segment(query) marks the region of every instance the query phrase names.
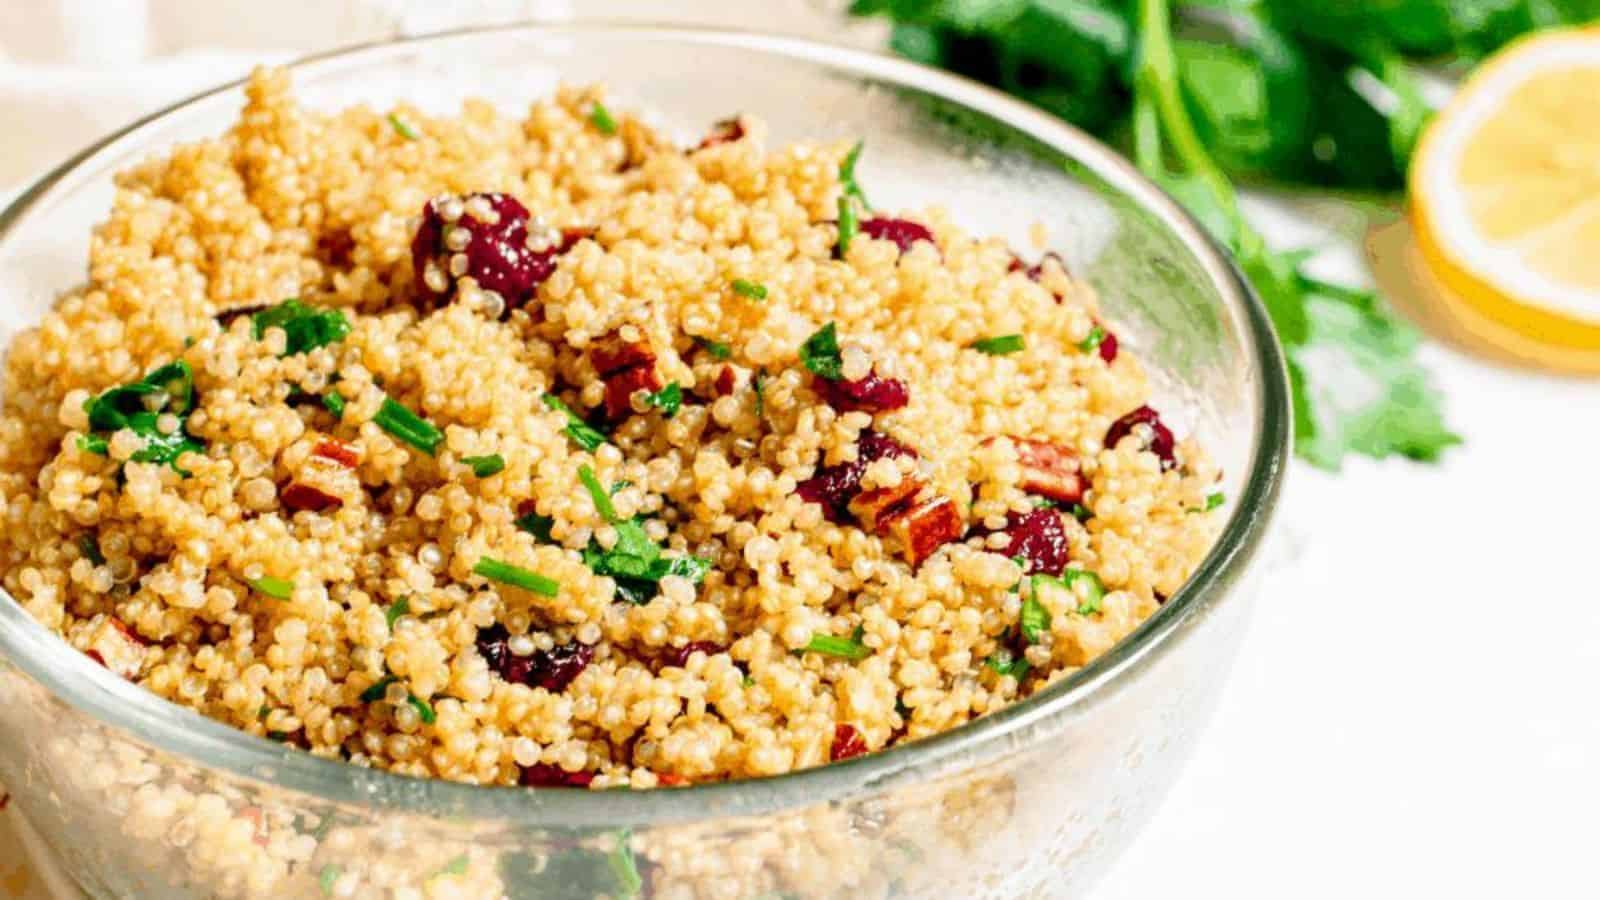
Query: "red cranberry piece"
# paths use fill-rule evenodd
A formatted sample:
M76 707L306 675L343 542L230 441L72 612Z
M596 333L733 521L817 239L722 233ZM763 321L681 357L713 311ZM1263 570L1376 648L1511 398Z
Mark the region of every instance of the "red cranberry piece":
M888 436L871 430L862 432L858 440L858 452L856 461L823 467L814 476L797 485L797 494L807 501L821 504L829 521L840 522L847 520L849 503L859 491L861 479L868 464L882 458L916 457L916 452Z
M556 766L542 763L527 767L522 767L519 776L519 784L528 787L567 787L588 788L595 777L594 773L586 771L568 772Z
M901 253L907 252L916 241L935 243L933 233L923 225L904 219L878 217L862 221L859 226L860 232L873 239L891 241L897 245Z
M479 631L476 640L477 648L492 670L508 682L543 688L553 693L560 693L582 672L593 659L594 647L576 641L557 646L547 651L540 650L526 656L518 657L508 649L509 635L504 626L497 624Z
M830 754L830 761L836 762L862 755L868 752L868 747L864 739L854 726L840 722L836 726Z
M1162 470L1171 469L1176 466L1175 453L1175 440L1172 432L1161 422L1159 414L1146 404L1134 410L1115 421L1107 431L1104 442L1106 448L1114 448L1126 437L1134 432L1137 426L1146 426L1147 434L1143 448L1153 453L1160 459Z
M731 367L724 365L720 370L714 382L714 389L717 396L727 396L733 393L736 383L736 375Z
M685 667L693 653L702 652L709 656L724 652L728 649L722 645L709 641L697 641L689 643L682 647L668 648L662 657L664 664L670 666Z
M1105 363L1110 364L1117 358L1119 346L1116 335L1101 325L1103 336L1098 348L1098 354Z
M1024 571L1028 574L1041 573L1058 577L1068 563L1068 540L1060 515L1051 508L1037 508L1024 513L1010 513L1003 533L1009 538L1007 544L996 551L1010 557L1023 557Z
M341 498L327 493L313 486L298 482L293 482L286 486L280 494L280 499L284 506L290 510L319 512L342 505Z
M313 448L313 455L326 459L346 469L355 469L359 463L359 456L353 448L341 442L333 440L322 440Z
M892 411L905 407L909 401L909 390L905 382L898 379L884 378L874 371L857 380L831 380L819 379L820 392L827 403L841 412L864 411L872 413Z
M503 193L478 193L436 198L424 205L421 223L412 243L413 272L422 291L436 300L452 294L456 278L452 275L451 260L458 253L465 255L467 265L464 275L472 277L481 289L498 292L510 310L528 303L541 283L554 272L558 256L587 234L576 230L563 231L556 242L538 251L528 247L528 210L515 198ZM463 229L468 237L464 246L453 249L449 235L453 229ZM447 222L444 213L460 206L460 216L453 222Z

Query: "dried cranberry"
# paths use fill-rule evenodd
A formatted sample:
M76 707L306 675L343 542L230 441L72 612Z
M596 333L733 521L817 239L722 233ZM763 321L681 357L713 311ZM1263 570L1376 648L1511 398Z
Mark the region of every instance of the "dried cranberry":
M730 366L723 365L720 370L714 382L714 388L717 396L727 396L733 393L736 383L736 374Z
M1160 459L1163 470L1176 467L1175 452L1175 440L1172 432L1161 422L1159 414L1146 404L1134 410L1115 421L1107 431L1104 442L1106 448L1114 448L1126 437L1134 432L1137 426L1146 426L1148 433L1143 448L1155 454Z
M594 773L586 771L568 772L556 766L543 763L538 763L532 766L522 767L519 776L519 784L528 787L567 787L588 788L595 777Z
M622 419L632 413L632 396L639 391L658 391L664 386L653 365L625 369L605 377L604 405L607 419L614 421Z
M1117 336L1104 326L1100 326L1103 335L1098 347L1098 354L1105 363L1110 364L1117 358L1119 346Z
M353 237L348 229L336 229L318 236L315 255L324 263L335 268L347 268L351 262L351 256L356 245Z
M891 241L897 245L901 253L907 252L916 241L923 241L934 243L933 233L923 225L904 219L878 217L860 221L859 228L861 233L873 239Z
M806 501L822 504L827 519L836 523L845 520L849 503L859 491L861 479L868 464L879 459L888 458L916 457L916 452L886 435L871 430L862 432L858 440L858 452L856 461L823 467L812 477L800 483L797 488L797 494Z
M839 411L864 411L874 413L891 411L905 407L909 401L909 391L905 382L898 379L885 378L872 371L862 378L855 380L834 380L818 379L821 394L828 404Z
M1024 571L1029 574L1041 573L1058 577L1064 569L1068 560L1068 541L1060 515L1052 508L1037 508L1024 513L1010 513L1003 533L1009 538L1007 544L995 551L1009 557L1021 557L1025 560Z
M516 656L508 648L509 634L504 626L497 624L479 631L476 640L477 648L490 667L506 681L545 689L553 693L561 693L587 666L594 657L594 647L576 641L557 646L548 651L540 650L526 656Z
M664 664L670 666L685 667L693 653L702 652L709 656L724 652L728 649L723 645L708 641L697 641L689 643L682 647L668 648L662 657Z
M836 726L830 754L830 761L836 762L865 754L869 750L865 740L854 726L839 722Z
M478 193L434 198L424 205L421 223L412 242L413 272L424 293L438 300L448 296L454 289L451 260L458 252L466 257L465 276L471 276L480 288L498 293L504 299L507 309L519 308L532 298L539 285L555 271L557 258L586 234L576 230L563 231L557 240L539 250L529 248L528 210L515 198L503 193ZM463 229L468 237L463 248L452 250L445 236L454 228ZM447 222L443 212L459 205L461 212L455 222Z
M329 494L313 486L298 482L292 482L284 488L280 494L280 499L283 505L290 510L319 512L342 505L342 498Z

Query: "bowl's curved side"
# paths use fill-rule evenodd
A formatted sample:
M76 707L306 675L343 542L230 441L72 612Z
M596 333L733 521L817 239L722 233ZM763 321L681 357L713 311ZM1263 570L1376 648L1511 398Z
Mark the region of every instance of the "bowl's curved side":
M618 827L637 826L634 842L665 871L696 871L715 847L720 864L769 880L809 852L811 879L820 894L882 886L894 872L906 889L1028 887L1053 895L1050 864L1071 862L1073 883L1095 870L1169 781L1212 701L1246 607L1242 581L1274 506L1288 452L1289 413L1282 361L1263 309L1196 224L1115 154L1060 122L979 86L888 58L789 39L683 30L563 26L460 33L316 58L298 67L299 83L326 104L348 103L352 92L373 102L486 84L521 100L588 73L637 87L627 99L684 123L709 121L731 108L782 110L778 138L873 131L875 158L888 158L978 209L1042 210L1076 234L1097 231L1105 239L1064 248L1091 276L1130 295L1107 298L1197 411L1196 429L1224 447L1235 510L1217 547L1186 587L1131 637L1089 666L1028 701L946 734L843 764L770 779L637 794L491 789L405 778L295 753L165 703L69 652L6 596L0 605L0 774L27 813L97 895L177 896L183 890L235 895L313 893L321 876L362 870L372 883L420 884L464 854L471 880L528 872L542 853L605 888ZM0 217L0 289L40 308L54 289L82 272L78 249L46 243L64 234L85 235L110 199L109 174L155 148L220 130L238 103L231 86L192 100L93 147L29 191ZM950 121L930 122L929 109L967 109L984 127L955 155ZM1207 327L1188 340L1160 339L1165 316L1197 317ZM697 61L694 85L648 77L685 58ZM197 834L219 835L230 851L198 851ZM393 863L402 845L406 864L371 872L374 853ZM519 78L494 80L483 76L515 60ZM572 856L583 839L596 843L596 860ZM1136 237L1137 256L1117 251L1116 237ZM763 79L739 77L759 64Z

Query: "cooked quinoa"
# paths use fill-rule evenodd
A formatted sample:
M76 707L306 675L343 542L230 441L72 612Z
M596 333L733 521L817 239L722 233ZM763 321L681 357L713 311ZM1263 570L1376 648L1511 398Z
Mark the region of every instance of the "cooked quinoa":
M256 73L236 127L122 174L113 208L92 239L87 281L9 348L0 436L0 579L14 598L76 648L152 692L241 729L353 764L474 783L644 788L785 773L935 734L1018 700L1082 666L1130 632L1188 577L1214 538L1217 470L1192 441L1176 439L1152 409L1144 372L1099 313L1095 294L1052 257L1025 263L1002 241L968 236L936 207L893 218L870 207L854 140L766 149L761 122L741 115L687 150L587 89L564 89L518 118L472 102L453 118L355 108L326 116L296 106L284 72Z

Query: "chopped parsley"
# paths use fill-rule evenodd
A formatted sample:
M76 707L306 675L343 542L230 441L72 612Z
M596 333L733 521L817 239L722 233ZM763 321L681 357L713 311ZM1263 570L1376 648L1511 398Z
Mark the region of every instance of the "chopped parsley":
M505 460L499 453L480 456L463 457L461 461L472 469L474 476L480 479L490 477L503 471L506 466Z
M523 568L488 557L481 557L473 567L474 573L490 580L520 588L549 597L558 596L560 582Z
M860 661L870 656L873 652L862 641L864 630L859 624L849 637L845 638L831 635L814 635L800 653L812 652L853 661Z
M699 585L711 567L711 560L691 556L664 557L660 546L650 539L640 519L619 520L609 494L588 465L579 468L579 477L589 492L597 510L616 531L617 539L610 549L605 549L593 538L583 552L584 563L597 574L610 577L615 581L619 598L635 605L648 604L659 592L659 582L667 576L679 576Z
M830 380L839 380L842 376L842 357L837 338L836 323L830 322L806 339L800 350L800 358L805 367L815 375Z
M443 434L436 426L386 395L373 421L392 436L430 455L435 453L438 445L443 439Z
M98 545L97 539L93 533L86 532L79 537L77 544L83 556L92 564L96 566L105 564L106 560Z
M731 346L727 343L696 336L693 341L703 349L710 353L715 360L724 361L731 358Z
M435 724L437 720L436 714L432 706L427 701L412 694L408 694L407 701L417 712L422 723L429 725Z
M363 703L371 703L385 700L388 686L400 680L391 673L386 675L363 691L359 698ZM429 703L413 694L408 692L406 702L416 710L422 723L430 725L435 724L437 719L435 711Z
M387 674L371 685L358 696L363 703L370 703L379 701L385 698L387 687L399 679L391 674Z
M608 523L616 523L617 517L614 506L611 501L610 493L605 489L591 467L586 464L579 466L578 474L579 479L589 492L597 510Z
M568 437L583 450L592 452L608 440L605 434L587 423L556 395L546 392L541 401L549 408L564 413L567 419L567 424L564 430Z
M1222 506L1225 502L1225 494L1219 491L1209 494L1205 499L1202 511L1208 512Z
M94 434L82 436L77 443L80 450L103 455L108 454L108 434L124 429L130 430L145 440L144 446L130 457L131 461L165 463L177 469L176 462L182 453L202 453L206 445L187 434L187 417L195 405L193 374L187 362L178 360L151 371L138 381L110 389L85 401L83 406ZM162 414L172 414L178 418L177 427L170 432L163 433L157 425Z
M858 215L854 204L849 196L845 195L838 198L838 237L836 247L836 255L841 259L847 254L850 243L859 232L859 224Z
M339 310L321 310L304 304L296 298L291 298L251 316L252 337L260 341L270 328L281 328L286 334L285 350L279 356L293 356L342 340L349 334L352 325Z
M970 346L974 350L990 355L1004 355L1018 352L1024 349L1024 337L1020 334L1011 334L975 340Z
M1105 332L1099 325L1095 325L1091 329L1087 337L1077 345L1079 349L1085 352L1093 352L1097 350L1105 338Z
M860 202L862 208L870 210L871 206L856 177L855 169L860 156L864 148L864 140L859 140L846 155L839 168L839 178L845 197L852 197Z
M385 609L385 617L388 628L392 633L397 620L403 616L409 614L411 610L408 598L402 597Z
M1003 677L1008 676L1020 682L1025 678L1031 666L1023 656L1014 654L1011 650L1003 648L998 650L984 661L984 665Z
M1080 583L1086 586L1076 611L1080 615L1091 615L1102 611L1102 603L1105 593L1105 587L1096 573L1080 569L1068 568L1058 577L1037 574L1033 576L1033 587L1036 595L1038 583L1042 582L1054 585L1075 593L1074 586Z
M763 301L768 298L768 290L765 285L744 279L735 279L732 283L732 288L734 292L748 299Z
M1051 622L1050 612L1037 598L1037 585L1041 576L1035 575L1029 585L1032 589L1023 601L1019 618L1019 626L1023 637L1030 644L1038 644L1050 630Z
M408 141L416 141L421 139L421 135L410 125L395 113L391 113L387 115L387 120L395 132Z
M670 419L679 411L682 401L682 393L680 385L675 381L668 384L659 391L647 394L646 402L662 411L664 417Z
M1081 503L1074 503L1070 509L1071 515L1080 522L1084 522L1093 517L1093 513L1088 507Z
M534 536L536 540L542 543L552 543L553 517L539 515L533 511L516 519L515 524L518 529Z
M269 597L280 600L288 600L292 595L294 585L291 580L272 576L264 576L247 582L255 590Z
M595 101L592 106L588 120L602 133L608 135L615 134L618 129L618 124L609 111L601 102Z
M344 398L336 391L332 391L322 396L321 401L324 407L337 419L342 419L346 404Z

